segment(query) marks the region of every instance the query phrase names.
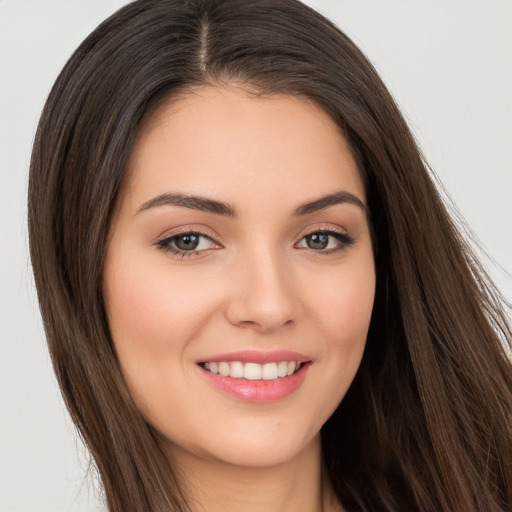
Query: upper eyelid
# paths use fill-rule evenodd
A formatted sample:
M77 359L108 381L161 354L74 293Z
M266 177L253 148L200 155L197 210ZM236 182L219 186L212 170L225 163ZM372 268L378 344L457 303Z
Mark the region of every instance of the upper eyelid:
M156 245L164 246L165 245L169 245L177 238L181 236L190 235L190 234L205 238L211 242L214 245L218 247L224 247L212 237L203 233L195 231L185 231L183 232L175 233L168 236L164 236L164 237L157 240ZM192 250L186 251L191 253L195 252L202 252L202 250L196 251L198 250ZM182 250L176 247L176 250L180 251Z
M156 238L154 243L158 244L182 235L190 234L194 234L206 237L214 243L222 247L224 246L220 237L205 226L201 226L187 225L186 227L178 228L174 230L167 230ZM345 235L349 235L348 231L344 228L337 225L321 223L321 224L309 227L300 231L296 236L294 244L298 243L305 237L311 234L319 232L332 233Z
M298 240L295 244L296 245L303 241L307 236L317 233L322 233L326 234L331 237L337 238L339 242L344 244L351 243L356 240L346 231L341 229L339 230L330 228L332 229L313 229L303 234Z
M316 227L309 229L307 229L303 234L302 232L302 237L306 236L313 233L320 232L329 232L342 233L346 233L348 232L344 228L331 226L325 226L321 227Z
M185 230L175 233L173 233L158 239L153 245L157 247L158 250L162 250L166 253L172 253L176 256L179 255L182 257L188 256L190 257L194 256L196 257L203 256L205 252L209 250L222 248L223 246L217 242L214 238L198 231ZM175 245L175 239L189 234L193 234L206 239L215 247L211 247L200 249L191 249L189 250L181 249Z
M181 235L192 234L203 236L209 239L218 245L222 245L221 241L219 236L215 234L209 229L203 226L199 227L195 227L191 225L181 228L174 229L164 231L162 234L158 235L155 239L155 243L157 243L177 237Z
M331 224L327 225L328 224L319 224L301 231L297 236L297 240L299 241L303 238L311 234L319 232L323 232L328 233L330 232L345 235L349 235L349 232L343 227Z

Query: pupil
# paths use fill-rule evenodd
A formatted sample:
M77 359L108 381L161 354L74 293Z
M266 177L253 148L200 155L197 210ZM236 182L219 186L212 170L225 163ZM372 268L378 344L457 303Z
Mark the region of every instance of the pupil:
M192 234L183 235L176 239L175 243L178 248L182 250L192 250L196 249L199 243L199 236Z
M314 233L306 237L308 247L312 249L325 249L328 245L329 235L322 233Z

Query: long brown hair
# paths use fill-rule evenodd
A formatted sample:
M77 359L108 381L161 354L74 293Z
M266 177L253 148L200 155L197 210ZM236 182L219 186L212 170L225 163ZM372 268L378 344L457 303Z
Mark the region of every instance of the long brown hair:
M42 113L31 160L29 191L29 227L31 256L45 329L55 371L70 414L96 462L110 511L187 511L186 494L178 469L161 453L156 434L138 412L123 380L111 339L102 296L102 266L114 205L122 181L126 162L144 118L163 100L193 85L238 82L257 94L283 93L308 98L322 107L337 123L350 144L366 186L374 238L377 278L376 299L366 348L358 374L342 403L322 429L324 463L340 501L349 511L511 511L512 495L512 371L505 347L510 346L512 336L498 294L450 218L410 132L394 102L370 63L347 37L322 16L295 0L140 0L127 5L103 23L80 45L57 79Z

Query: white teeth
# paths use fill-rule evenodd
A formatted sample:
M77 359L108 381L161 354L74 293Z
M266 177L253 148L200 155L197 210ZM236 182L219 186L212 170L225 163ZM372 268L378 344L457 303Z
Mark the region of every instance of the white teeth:
M287 374L287 368L288 364L286 361L282 361L277 364L277 371L278 377L285 377Z
M228 376L230 373L230 367L229 363L225 362L220 362L219 364L218 362L219 375L224 376Z
M277 364L275 363L267 363L269 364L264 364L262 367L262 379L265 380L274 380L278 378L277 368Z
M232 378L244 378L248 380L274 380L291 375L301 368L301 363L291 362L285 361L261 364L249 362L245 363L238 361L232 362L207 362L202 364L203 368L215 374L222 376L228 376Z
M261 364L253 363L246 363L244 367L244 378L250 380L261 380L262 370L262 366Z
M244 376L244 366L241 362L237 361L231 363L231 367L230 371L229 376L233 378L243 378Z

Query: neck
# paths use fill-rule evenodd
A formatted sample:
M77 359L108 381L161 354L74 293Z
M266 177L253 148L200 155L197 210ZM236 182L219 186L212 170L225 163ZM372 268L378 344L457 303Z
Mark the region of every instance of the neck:
M342 510L338 504L327 477L322 470L321 457L320 436L316 436L306 448L292 459L278 465L261 467L242 467L216 460L201 458L172 446L172 459L177 463L184 482L184 486L192 512L233 512L242 510L246 512L317 512L337 512Z

